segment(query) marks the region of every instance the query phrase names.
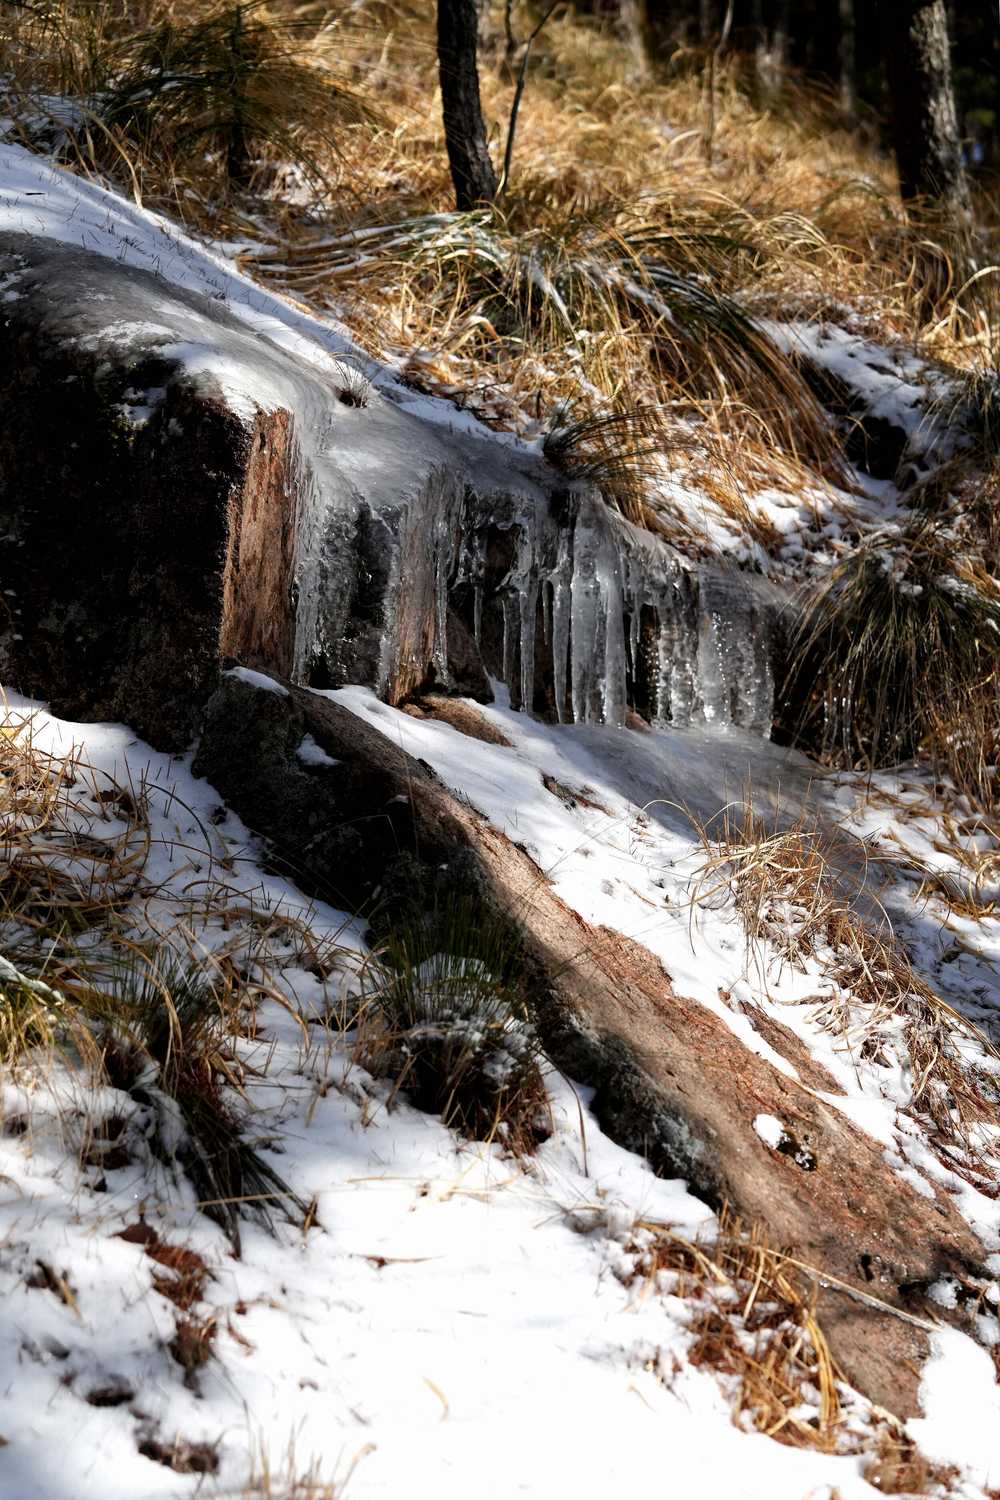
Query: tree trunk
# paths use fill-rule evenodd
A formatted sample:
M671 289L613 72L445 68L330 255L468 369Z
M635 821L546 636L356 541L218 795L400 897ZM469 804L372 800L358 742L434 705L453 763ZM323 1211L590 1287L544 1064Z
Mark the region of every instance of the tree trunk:
M768 27L765 23L763 0L753 0L751 13L755 36L755 68L760 99L765 105L773 100L780 92L783 84L788 51L790 18L789 0L780 0L775 12L773 27Z
M838 40L839 66L839 92L841 106L845 114L853 115L856 101L856 36L854 6L854 0L839 0L839 36Z
M637 70L644 71L647 61L645 40L647 0L576 0L576 9L608 23L615 36L627 44L635 59Z
M476 0L438 0L437 17L438 60L446 144L458 209L462 211L493 202L498 189L498 180L489 154L481 105L477 61L478 25L479 15Z
M902 197L906 201L922 198L935 199L948 216L962 222L971 219L971 202L962 162L960 138L951 75L950 44L944 0L880 0L882 43L890 91L893 135Z

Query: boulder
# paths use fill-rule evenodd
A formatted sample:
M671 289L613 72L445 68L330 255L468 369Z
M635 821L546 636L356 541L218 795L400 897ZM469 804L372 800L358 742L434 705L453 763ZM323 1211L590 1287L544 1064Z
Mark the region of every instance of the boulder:
M457 433L398 402L399 387L367 388L319 346L281 347L250 327L225 302L93 252L28 235L0 235L0 599L0 678L68 717L125 719L156 746L175 750L189 743L224 657L322 685L364 682L395 703L423 685L491 698L489 681L474 637L442 601L458 565L463 513L474 502L489 512L526 511L546 505L543 465L489 439Z

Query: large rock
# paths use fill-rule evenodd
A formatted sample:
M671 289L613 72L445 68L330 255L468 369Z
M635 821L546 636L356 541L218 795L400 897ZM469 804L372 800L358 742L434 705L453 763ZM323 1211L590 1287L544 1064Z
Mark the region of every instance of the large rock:
M547 505L543 465L505 446L428 421L341 369L321 350L288 351L262 337L219 301L103 256L29 235L0 235L0 586L0 679L48 700L67 717L125 719L156 745L172 748L188 743L224 656L324 685L362 681L395 702L425 682L450 687L452 655L457 686L489 699L490 687L475 643L456 619L448 645L447 581L456 572L463 509L473 502L491 513L522 513Z
M663 1175L682 1176L713 1205L727 1201L817 1272L820 1310L835 1356L854 1385L900 1417L916 1414L919 1374L929 1346L919 1313L922 1294L945 1275L983 1274L986 1252L943 1190L930 1202L887 1166L881 1146L817 1093L745 1047L716 1014L676 991L658 961L638 944L612 931L590 927L559 900L531 859L443 785L433 772L335 701L286 683L269 685L229 673L208 707L195 771L208 776L230 805L271 841L274 856L308 888L387 925L409 904L428 903L435 888L478 889L484 902L514 916L523 932L537 1019L551 1058L572 1076L595 1087L594 1109L609 1134L646 1156ZM761 1113L780 1118L798 1148L786 1154L768 1149L752 1124ZM325 750L332 764L303 763L295 753L307 733Z
M513 703L558 717L624 722L629 710L678 722L701 716L768 734L772 713L770 602L760 580L684 560L662 538L630 526L587 487L569 483L521 445L490 433L443 404L415 397L373 364L370 389L316 337L292 336L271 310L264 325L285 331L280 344L247 321L253 289L230 276L213 297L98 253L28 235L0 234L0 678L71 717L124 719L160 748L185 746L225 657L320 687L362 682L394 704L426 688L490 700L490 677L507 682Z

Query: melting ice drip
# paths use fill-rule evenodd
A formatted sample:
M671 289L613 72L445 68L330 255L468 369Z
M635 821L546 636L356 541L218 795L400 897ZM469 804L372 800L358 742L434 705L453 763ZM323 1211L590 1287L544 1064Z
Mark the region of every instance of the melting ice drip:
M502 676L522 706L534 703L539 632L546 652L551 651L553 697L560 722L623 724L629 706L638 706L655 722L682 725L697 722L721 728L736 726L766 737L770 734L774 691L771 632L767 613L746 574L703 566L696 569L661 540L609 514L599 500L584 497L575 515L560 523L530 514L508 524L515 556L496 596L503 627ZM484 526L469 529L462 548L458 581L472 584L474 634L480 643L486 582Z

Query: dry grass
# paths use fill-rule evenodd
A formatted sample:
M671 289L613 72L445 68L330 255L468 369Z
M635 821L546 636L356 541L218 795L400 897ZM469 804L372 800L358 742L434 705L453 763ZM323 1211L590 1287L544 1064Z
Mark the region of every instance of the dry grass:
M272 1209L305 1223L310 1207L297 1198L242 1133L241 1107L247 1063L240 1061L239 1039L255 1034L255 1005L265 995L292 1009L273 978L279 945L284 963L296 957L321 978L337 968L339 953L332 939L313 939L305 920L251 908L219 879L209 879L207 892L187 891L171 909L147 871L152 836L146 787L122 786L87 764L78 751L50 755L34 742L31 720L8 715L0 723L0 997L0 1067L12 1072L58 1053L69 1068L80 1066L150 1107L157 1125L150 1143L170 1168L177 1158L190 1178L206 1212L223 1226L238 1253L241 1215L248 1213L270 1223ZM93 1121L80 1150L83 1164L109 1169L128 1153L121 1118ZM198 936L201 924L214 922L234 933L209 956Z
M755 1430L788 1446L860 1458L867 1481L884 1494L929 1495L952 1494L957 1471L933 1465L922 1456L895 1417L854 1397L833 1359L816 1305L817 1282L809 1268L770 1242L760 1226L748 1225L724 1208L712 1239L692 1241L665 1225L639 1219L627 1248L634 1270L626 1277L642 1297L658 1293L683 1299L688 1308L688 1362L719 1376L730 1399L733 1423L743 1430ZM678 1367L668 1368L661 1356L653 1368L668 1385Z
M338 1465L344 1471L333 1478L325 1477L321 1463L315 1459L305 1464L297 1455L296 1445L293 1439L280 1466L274 1463L264 1445L253 1459L250 1478L239 1492L240 1500L341 1500L347 1493L351 1478L357 1468L374 1448L369 1444L363 1445L351 1459Z
M985 1161L977 1144L977 1125L1000 1125L1000 1054L979 1029L948 1004L917 974L871 890L870 874L877 866L870 849L858 841L826 833L802 819L787 827L756 812L749 788L741 802L730 806L708 825L696 824L706 854L692 895L692 910L721 896L733 900L746 934L748 959L765 970L773 962L801 967L809 960L819 962L832 995L815 1010L820 1023L838 1034L854 1057L885 1062L892 1058L910 1074L910 1109L926 1123L933 1148L985 1192L995 1194L996 1161Z
M363 973L363 1001L357 1021L356 1058L371 1072L394 1079L392 1099L401 1089L415 1106L440 1115L444 1123L472 1140L495 1141L517 1156L530 1155L553 1130L539 1044L530 1023L521 980L518 936L514 923L486 912L479 901L451 892L417 918L399 921Z
M733 54L715 68L711 157L706 152L706 58L689 51L641 74L630 49L565 6L552 16L531 49L510 182L494 212L455 215L438 108L433 7L411 0L362 0L349 6L255 2L243 8L249 43L237 71L260 118L247 181L232 172L233 118L212 93L219 54L232 49L230 8L200 0L130 0L96 8L85 0L42 0L29 8L6 7L0 59L28 134L52 95L112 100L110 112L64 132L66 154L86 169L112 171L127 189L206 231L262 244L244 263L280 287L337 308L372 352L399 358L412 382L448 394L489 421L531 435L576 432L578 448L559 440L570 473L599 480L608 501L695 551L709 545L697 521L674 505L664 476L680 478L767 553L780 544L753 498L770 484L801 491L844 480L835 435L798 370L769 343L755 317L836 314L881 338L918 338L937 355L971 371L988 367L994 345L996 277L958 283L959 251L937 225L902 214L890 162L874 150L872 124L849 131L834 100L815 80L790 78L761 114L748 61ZM480 64L485 111L498 156L515 88L499 6L486 22ZM191 90L170 90L169 108L149 111L143 77L163 71L175 56L197 62ZM526 34L533 7L517 6L516 31ZM288 174L290 160L312 178L312 190ZM939 292L928 303L928 264Z
M660 1226L639 1222L635 1253L637 1272L648 1290L668 1291L689 1303L691 1343L687 1357L694 1366L705 1366L731 1381L734 1423L751 1427L788 1445L832 1453L841 1451L841 1412L837 1370L814 1309L815 1292L789 1258L770 1245L760 1228L747 1226L725 1210L720 1218L717 1236L710 1244L696 1244Z
M798 728L807 744L843 764L875 767L926 754L980 804L989 805L995 796L994 773L1000 717L1000 588L981 562L965 552L951 525L924 515L899 536L875 536L848 552L819 582L812 580L796 633L786 697L803 704Z

